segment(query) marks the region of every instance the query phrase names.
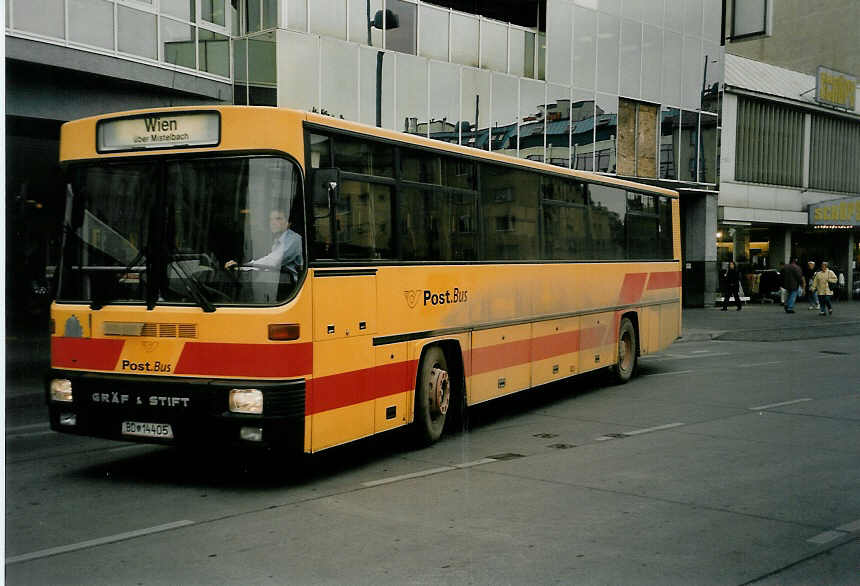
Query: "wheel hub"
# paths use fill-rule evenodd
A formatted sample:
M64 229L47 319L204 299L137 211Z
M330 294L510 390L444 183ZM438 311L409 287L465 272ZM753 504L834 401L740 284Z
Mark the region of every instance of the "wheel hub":
M448 409L450 400L450 390L449 377L447 371L437 368L433 368L430 372L430 382L429 380L430 390L429 394L430 400L430 411L434 416L445 415Z

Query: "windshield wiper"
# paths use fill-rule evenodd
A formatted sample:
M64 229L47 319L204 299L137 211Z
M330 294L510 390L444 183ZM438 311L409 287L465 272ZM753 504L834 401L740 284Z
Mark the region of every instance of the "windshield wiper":
M182 280L185 285L187 290L191 295L196 303L206 312L213 312L217 309L208 299L204 294L202 290L202 285L198 279L192 275L188 273L182 265L182 261L173 261L170 266L175 270Z
M146 267L136 267L146 254L148 246L144 246L132 260L121 270L117 269L117 277L110 285L106 293L98 299L94 298L90 305L90 309L99 310L112 300L112 295L125 274L132 272L142 273L146 271Z

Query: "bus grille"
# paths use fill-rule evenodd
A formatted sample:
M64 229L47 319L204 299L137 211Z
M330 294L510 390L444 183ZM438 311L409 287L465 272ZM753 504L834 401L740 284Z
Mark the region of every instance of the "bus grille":
M174 323L132 322L105 322L103 325L103 332L105 336L151 337L174 338L197 338L197 324L189 323L180 324Z
M305 414L305 393L304 385L291 388L277 389L270 389L264 390L264 415L269 416L284 416L303 419Z

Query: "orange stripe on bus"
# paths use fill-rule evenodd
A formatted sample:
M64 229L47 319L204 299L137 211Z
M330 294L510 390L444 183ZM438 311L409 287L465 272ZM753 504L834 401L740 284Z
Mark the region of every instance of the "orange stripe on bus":
M51 365L56 368L68 368L102 370L111 370L115 369L124 345L125 340L57 337L51 337Z
M619 298L619 305L625 305L635 303L641 299L649 273L629 273L625 275Z
M647 290L663 289L680 287L682 283L682 277L680 272L676 271L668 271L664 272L652 272L648 281Z
M542 360L565 354L579 351L581 342L581 331L575 331L549 335L533 339L533 351L532 360L537 361Z
M530 362L531 340L527 339L508 343L472 349L471 354L471 375L477 375Z
M306 414L310 415L330 410L349 406L412 390L417 361L408 361L322 377L308 381L308 390L306 402Z
M248 344L224 343L187 342L174 371L175 374L187 374L221 376L284 378L308 375L312 373L313 363L313 343L283 344Z

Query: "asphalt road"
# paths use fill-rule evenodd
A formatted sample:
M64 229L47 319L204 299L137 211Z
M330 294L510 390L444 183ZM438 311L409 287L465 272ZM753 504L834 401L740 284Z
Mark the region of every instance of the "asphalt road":
M25 406L8 411L6 437L6 580L8 584L804 584L858 584L860 576L860 334L815 340L755 341L714 339L676 343L665 353L642 360L640 375L626 386L609 386L593 375L472 410L469 431L450 434L429 449L411 450L400 432L361 442L297 462L270 460L247 462L235 454L188 453L171 449L64 436L48 431L39 407Z

